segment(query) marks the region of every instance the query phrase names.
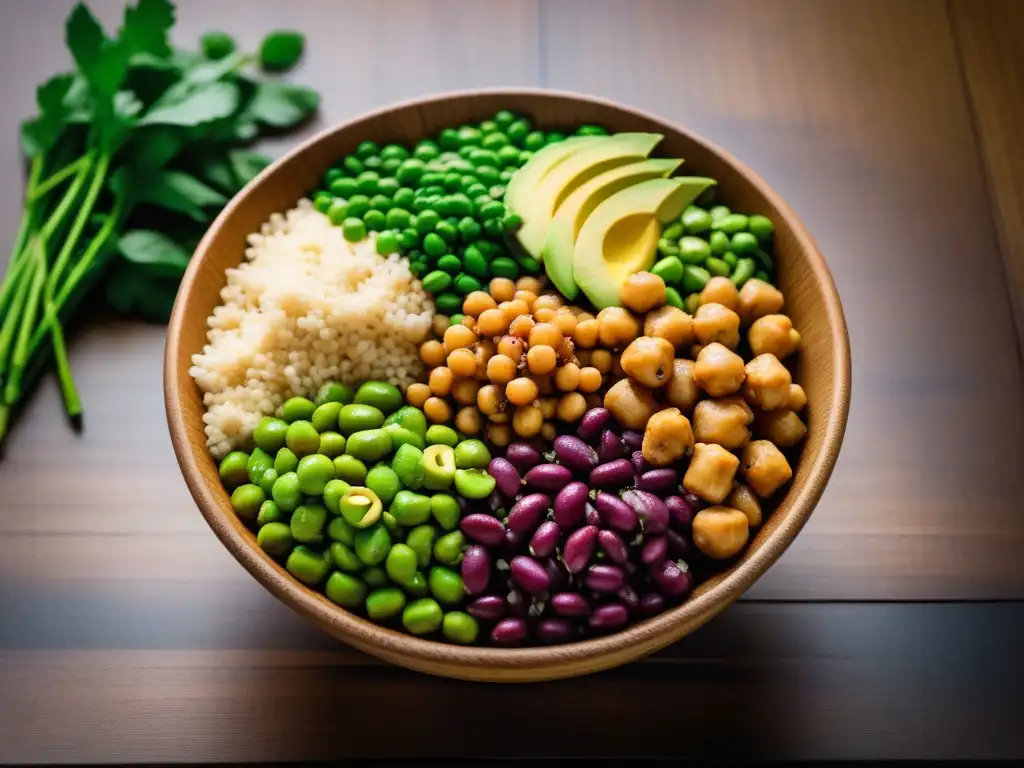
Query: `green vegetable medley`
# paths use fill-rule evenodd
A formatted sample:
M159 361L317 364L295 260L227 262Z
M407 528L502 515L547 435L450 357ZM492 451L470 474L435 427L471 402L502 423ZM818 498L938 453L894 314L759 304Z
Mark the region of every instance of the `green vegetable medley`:
M174 48L168 39L176 14L171 0L141 0L125 9L122 26L110 37L85 5L77 4L66 21L65 39L76 69L55 76L37 89L38 115L22 124L21 139L30 167L23 214L0 293L0 440L6 434L10 413L53 355L66 408L73 419L82 411L66 355L63 326L83 299L101 292L108 305L121 312L163 322L169 315L179 281L200 236L228 199L267 165L268 159L245 148L264 132L292 127L312 115L320 96L306 87L257 79L252 64L277 72L291 68L303 53L303 38L295 32L274 32L263 41L258 55L239 52L232 37L218 31L203 36L200 53Z

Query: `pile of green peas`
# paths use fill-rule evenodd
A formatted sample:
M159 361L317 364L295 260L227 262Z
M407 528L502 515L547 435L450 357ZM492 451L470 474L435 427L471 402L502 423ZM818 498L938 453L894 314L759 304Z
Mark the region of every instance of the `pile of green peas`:
M237 516L256 530L258 547L283 563L288 572L304 585L321 590L332 602L381 623L400 623L411 634L428 635L439 631L448 642L472 644L479 634L476 620L462 609L467 594L458 570L467 541L458 527L461 516L460 499L479 500L489 497L496 482L485 470L492 458L486 445L439 423L428 427L423 411L405 404L400 390L385 382L364 382L356 391L338 383L324 384L313 400L296 396L286 401L276 416L264 418L253 434L254 450L231 452L220 461L219 472Z
M774 267L771 253L774 227L770 219L761 215L746 215L734 212L725 205L709 205L712 201L710 194L701 200L707 207L695 204L687 207L680 219L666 226L658 243L659 259L650 270L666 281L666 302L694 313L699 305L699 293L713 276L726 276L739 288L752 277L771 283Z
M481 123L442 130L435 138L422 140L411 148L393 142L382 147L367 140L323 175L323 188L313 193L313 206L328 216L350 242L361 241L369 231L376 232L376 250L383 255L401 253L409 260L412 272L422 279L424 289L434 295L438 313L449 315L459 312L465 295L485 288L491 277L516 279L522 274L539 274L543 268L535 258L508 249L505 236L522 224L518 216L507 211L503 203L506 186L513 175L541 147L567 139L565 132L535 130L528 118L503 110ZM599 126L581 126L576 135L599 135L607 132Z

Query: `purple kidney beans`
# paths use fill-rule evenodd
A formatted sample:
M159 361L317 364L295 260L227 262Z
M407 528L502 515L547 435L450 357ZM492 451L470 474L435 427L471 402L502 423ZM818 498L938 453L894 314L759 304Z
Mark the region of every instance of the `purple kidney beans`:
M656 592L648 592L640 599L639 612L646 616L653 616L663 611L665 607L665 600L663 596Z
M693 577L689 569L683 561L664 560L650 568L649 572L652 578L657 584L660 592L667 597L682 597L689 593L694 585Z
M512 559L510 566L511 577L516 584L525 591L534 595L539 595L547 592L550 586L550 578L542 565L536 560L527 556L520 555Z
M556 438L553 445L557 460L576 474L585 475L599 463L598 454L594 449L578 437L567 435L563 435Z
M679 476L676 470L669 468L660 468L647 471L640 476L637 483L637 488L646 491L656 493L661 493L672 490L678 486L679 482Z
M567 617L573 617L586 616L592 611L589 603L583 595L575 592L562 592L552 595L550 602L551 607L556 614Z
M621 439L627 450L632 451L637 451L641 450L642 446L643 437L642 433L632 430L626 430L622 432Z
M589 490L585 483L579 482L571 482L559 491L554 502L554 520L561 528L568 530L577 526L581 521L584 515L585 507L589 499Z
M645 532L655 534L662 533L668 528L669 518L669 510L663 501L653 493L635 489L624 491L621 495L621 499L635 511L640 518Z
M600 526L602 521L599 513L595 506L594 506L588 502L585 505L584 521L586 525Z
M636 529L638 522L638 517L636 513L630 506L613 494L602 491L597 494L595 501L595 505L604 525L624 533L629 533Z
M505 526L498 520L490 515L475 513L464 517L460 524L460 528L465 535L483 545L492 547L498 545L505 536Z
M556 464L542 464L534 467L526 473L524 479L527 486L542 491L556 493L573 480L572 472L566 467Z
M670 529L664 533L668 546L668 551L671 556L677 558L689 558L693 553L693 548L689 540L686 536L675 530Z
M572 622L566 619L560 618L547 618L541 620L534 629L534 636L540 641L548 643L563 643L568 641L573 637L575 628Z
M629 559L629 553L627 545L618 534L611 530L605 529L598 532L598 543L601 549L606 555L610 561L617 565L625 565Z
M684 496L674 495L665 499L665 503L669 510L671 518L676 526L686 530L690 529L695 512L695 509Z
M632 484L634 477L632 464L627 459L616 459L595 467L591 472L589 480L591 488L618 488Z
M666 558L668 551L668 541L666 536L654 536L646 537L641 549L640 556L640 561L646 565L650 565L660 562Z
M520 643L527 639L528 635L528 628L526 622L521 618L507 618L498 622L491 631L491 639L494 643L502 645L512 645Z
M589 410L583 415L577 433L580 438L585 441L591 441L597 438L602 432L612 422L612 415L610 411L602 407L597 407Z
M525 442L517 442L511 444L506 450L505 457L514 467L521 476L542 461L541 454L536 448Z
M630 584L624 584L615 594L629 610L631 613L638 611L640 604L640 598L635 589Z
M471 545L465 549L461 569L461 574L466 591L472 595L482 594L486 589L489 581L491 570L491 557L486 548L480 545Z
M497 457L491 460L488 467L488 473L495 478L498 490L506 497L513 498L521 491L521 477L515 466L505 458Z
M534 530L550 506L551 501L549 496L539 493L533 493L522 497L515 503L509 513L507 523L509 529L517 534L527 534Z
M479 619L491 621L500 619L505 615L506 607L505 600L499 596L493 595L490 595L477 598L468 605L466 610L471 615Z
M610 603L598 607L590 614L588 623L591 628L599 630L612 630L621 628L629 621L629 613L627 608L621 604Z
M645 460L641 451L634 451L631 455L630 459L635 475L639 476L646 472L649 468Z
M597 541L598 529L589 525L579 529L569 536L565 543L563 550L563 561L569 573L581 573L594 554Z
M542 564L550 579L550 591L560 591L569 587L569 574L562 563L555 557L549 557L543 560Z
M627 453L626 449L618 435L611 430L605 430L601 436L598 452L600 463L606 463L616 459L625 457Z
M625 584L626 576L622 569L614 565L593 565L588 569L585 582L587 588L600 593L608 593L617 591Z
M541 523L534 533L529 544L529 550L532 555L536 557L547 557L554 553L561 536L561 531L557 523L549 520Z

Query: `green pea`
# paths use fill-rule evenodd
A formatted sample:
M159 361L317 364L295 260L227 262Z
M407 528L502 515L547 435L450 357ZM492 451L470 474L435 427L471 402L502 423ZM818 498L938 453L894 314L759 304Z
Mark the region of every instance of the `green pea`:
M479 631L479 626L475 618L464 612L458 611L454 611L444 614L442 625L442 635L450 642L462 645L470 645L476 641Z
M505 134L495 131L484 136L481 145L483 149L491 151L493 153L505 147L510 145L510 140Z
M490 271L494 276L512 279L518 278L520 270L518 265L510 258L504 256L493 259L490 264Z
M371 209L383 213L385 213L393 207L393 201L389 196L378 194L373 196L370 200Z
M565 140L567 137L565 133L560 131L552 131L547 133L546 142L547 144L551 144L558 143Z
M426 253L431 256L441 256L447 252L448 247L443 238L434 231L424 236L423 243L423 248ZM442 223L438 220L438 224Z
M380 180L380 174L372 170L365 170L358 175L356 179L358 192L367 195L372 195L376 193L378 188L378 184Z
M423 635L431 633L439 629L443 620L443 613L440 606L435 600L428 598L421 598L407 605L402 614L402 623L409 632L416 635Z
M683 300L678 290L674 287L666 286L666 298L665 302L667 305L679 308L683 308Z
M437 264L438 269L449 276L457 273L461 271L462 265L460 259L452 254L448 254L438 259ZM424 285L425 290L430 290ZM461 306L461 299L458 304ZM429 291L435 293L438 291ZM448 284L450 285L450 279Z
M496 483L494 478L481 469L457 469L455 475L455 486L458 493L468 499L484 499L494 490Z
M328 524L327 529L327 534L330 539L344 544L350 547L354 546L356 529L341 516L337 516L332 518Z
M342 454L345 448L346 440L340 433L332 431L326 431L320 434L320 446L317 452L332 459Z
M290 472L294 472L297 468L299 459L293 451L286 447L282 447L275 457L274 468L280 476Z
M462 324L463 319L464 315L460 313L449 316L449 326L452 326Z
M361 485L364 481L367 475L367 469L365 464L357 458L351 455L346 454L334 458L335 474L337 478L353 485Z
M316 586L324 580L329 572L332 564L326 556L302 545L297 545L291 552L286 561L286 570L301 582L309 586Z
M663 237L658 240L657 245L658 252L664 257L674 257L679 255L680 251L678 242Z
M487 136L498 131L499 130L497 123L492 120L485 120L478 125L479 129L485 140Z
M661 277L664 282L668 285L676 284L681 280L683 272L683 265L678 257L672 256L660 260L650 269L651 273Z
M460 295L449 292L435 295L435 305L438 313L443 314L451 314L458 311L462 306L463 300Z
M482 290L482 285L480 281L470 275L462 273L458 275L454 281L454 286L457 291L464 296L476 291Z
M332 514L336 515L340 515L340 502L342 498L351 486L347 481L335 478L328 481L325 485L322 494L323 501L325 505ZM331 465L336 476L337 473L337 460Z
M401 589L394 587L375 588L367 597L365 603L367 614L372 620L381 622L401 614L406 603L406 598Z
M700 293L692 293L688 295L683 303L683 309L693 316L699 307L701 302L700 301Z
M321 191L316 194L313 201L313 207L318 211L326 214L334 201L334 197L328 192L323 192Z
M774 233L774 225L770 219L762 215L754 215L749 217L748 226L748 231L756 238L759 243L765 244L769 243Z
M344 571L351 573L356 573L363 569L363 563L348 544L336 541L330 544L329 550L332 560L338 569Z
M449 605L458 604L465 596L465 589L462 578L452 570L441 566L430 567L428 578L428 584L431 592L439 602Z
M718 205L711 208L709 212L713 223L723 219L731 214L731 209L723 205Z
M700 237L690 236L684 236L679 243L679 259L686 264L703 264L712 254L709 243Z
M460 531L454 530L438 538L433 548L433 558L445 565L454 567L461 563L466 542L465 535Z
M386 256L392 254L401 252L398 234L388 231L381 231L378 235L375 242L375 248L378 254Z
M317 392L315 403L319 406L331 402L341 403L343 405L352 402L353 396L352 391L347 387L339 383L333 382L329 382L322 385Z
M404 537L404 530L390 512L386 511L381 514L381 519L390 534L400 540Z
M701 267L692 265L688 265L684 268L683 281L683 287L688 292L699 292L703 289L711 277L710 273L705 269Z
M363 162L357 157L355 155L344 158L342 165L345 171L352 176L355 177L365 169Z
M372 462L380 460L391 453L392 447L391 439L387 432L382 429L370 429L358 431L352 434L347 438L345 453L365 462Z
M273 485L279 476L276 470L272 466L264 471L258 483L257 483L267 496L271 495Z
M428 161L438 157L440 150L437 143L429 139L425 139L418 142L413 152L413 156L423 161Z
M389 158L383 160L381 167L381 173L385 175L381 180L380 188L381 192L387 194L385 187L393 183L395 190L399 185L396 179L392 178L397 172L403 161L397 158Z
M338 226L342 225L344 221L348 216L349 212L349 208L346 201L340 198L332 201L332 202L326 213L329 219L333 225Z
M260 528L257 534L257 545L265 552L272 557L283 557L291 551L294 544L289 526L281 522L269 522Z
M430 502L430 510L432 515L443 530L448 531L453 531L458 525L461 515L461 511L457 500L450 495L441 493L432 495Z
M355 156L361 159L364 159L371 156L377 155L379 151L378 145L372 141L362 141L357 147L355 151Z
M738 260L730 279L738 288L743 286L746 282L754 276L756 264L753 258L744 258Z
M458 444L454 449L455 466L460 469L482 469L487 467L492 457L485 443L477 439L468 439Z
M445 490L451 486L456 468L456 451L447 445L439 444L432 444L423 451L423 473L422 486L430 490Z
M367 597L368 589L365 583L356 577L336 571L330 574L325 586L325 595L333 602L347 609L352 610L359 608Z
M425 444L424 438L418 434L398 424L390 424L383 428L388 434L391 439L393 451L398 451L403 445L410 445L421 450L424 448Z
M275 454L285 443L285 436L288 425L285 421L268 416L264 418L254 431L253 435L255 444L268 453Z
M529 133L531 129L529 121L525 118L521 118L516 120L506 128L506 133L509 139L514 143L518 145L523 145L526 137Z
M513 167L504 167L499 173L499 181L507 186L513 176L516 169Z
M223 458L219 466L219 477L228 489L233 489L247 482L248 478L247 465L250 457L247 453L240 451L232 451Z
M384 423L385 428L391 425L396 424L424 438L428 427L426 418L421 410L412 406L403 406L387 417Z
M305 456L300 460L296 471L299 481L300 490L307 495L316 496L322 494L328 481L334 479L335 475L334 465L331 459L324 455L318 453Z
M510 234L516 232L521 227L523 222L522 217L517 214L510 212L506 214L502 220L502 226L505 232Z
M344 238L349 242L358 242L363 240L366 236L367 231L366 226L361 219L353 217L348 217L342 223L342 233Z
M454 446L458 443L458 437L454 429L447 426L434 424L430 426L426 431L425 437L428 445L441 444L441 445Z
M441 292L448 288L452 282L452 276L445 272L440 270L436 270L424 276L422 280L422 285L424 290L430 293L436 294Z
M264 491L257 485L247 483L237 487L231 494L231 503L237 515L244 520L255 521L261 506L266 499Z
M731 213L714 221L712 225L712 230L721 231L730 236L747 229L749 218L742 214Z
M601 136L608 135L608 131L603 126L588 124L579 127L576 132L576 135L581 136Z
M365 583L372 589L377 589L388 586L389 582L386 574L383 568L379 566L366 567L361 573L360 576Z
M705 267L711 276L728 276L731 270L728 264L724 261L716 257L709 257L705 263Z
M386 226L390 229L402 230L409 226L412 216L408 210L396 207L391 209L386 216Z
M438 223L435 228L435 234L441 237L447 245L454 244L458 239L459 235L457 227L444 220Z
M543 131L532 131L525 136L522 142L525 149L532 151L536 151L544 147L546 143L545 135Z
M298 457L316 453L319 448L320 440L319 434L309 421L299 420L291 423L286 432L286 445Z
M721 258L725 263L729 265L731 271L736 268L738 262L738 258L736 254L730 251L725 252L727 253L722 254Z
M283 520L284 516L277 504L271 499L266 499L261 506L258 513L256 523L260 528L270 523L279 522Z
M728 251L730 243L729 237L723 232L716 231L711 233L708 239L709 246L712 254L717 256L721 256Z
M440 214L433 210L425 210L418 214L416 218L416 229L419 234L425 236L433 233L434 228L441 220Z
M520 167L526 164L531 159L533 155L533 151L524 149L520 152L519 157L518 163Z
M394 582L403 585L411 581L417 571L417 556L414 550L406 544L399 543L392 546L387 556L385 564L385 570L390 579Z
M431 524L424 524L411 528L404 543L416 553L417 567L424 568L429 565L437 536L437 530Z
M316 408L313 402L304 397L295 396L286 400L282 407L282 416L285 421L291 423L300 420L309 420Z
M370 198L362 194L355 194L348 199L349 211L349 216L360 219L371 209Z
M434 193L427 191L432 187L436 187L443 191L443 184L445 177L445 172L427 170L420 179L420 187L422 194L427 195Z
M431 510L431 498L408 490L403 489L397 493L391 504L390 512L402 526L411 527L423 524L430 518Z
M294 510L291 518L290 525L292 536L297 542L305 544L319 544L323 538L323 532L327 522L328 513L327 508L320 504L302 504Z
M476 170L476 175L479 181L488 188L492 187L500 182L500 175L499 168L494 165L481 165ZM489 218L480 211L481 218Z
M460 146L470 145L474 146L479 145L482 139L482 134L478 129L471 126L461 126L458 131L458 137Z
M489 273L488 261L485 258L475 246L470 245L466 248L462 258L462 264L467 273L479 279L486 279Z
M758 247L758 242L754 235L748 232L738 232L731 237L729 250L738 256L742 256L755 251Z
M508 110L501 110L495 114L493 120L500 130L506 130L516 119L515 114Z
M470 199L466 194L461 193L457 193L448 197L445 203L445 210L438 212L447 217L452 216L456 218L466 216L472 213L472 205Z
M405 251L409 252L415 250L419 244L419 234L412 228L405 228L397 236L397 241L400 248ZM414 261L414 256L419 254L418 250L416 253L408 253L407 255L410 262Z
M393 158L403 160L409 157L410 155L409 151L404 146L397 144L389 144L383 148L380 153L381 158L385 160Z
M414 187L418 184L425 172L425 164L422 158L417 157L406 160L401 164L396 173L397 180L402 184L410 187Z
M354 178L340 177L331 182L330 186L330 190L332 194L342 198L348 200L356 193L356 182Z
M474 166L478 167L484 165L488 165L495 166L500 165L500 161L496 153L490 150L481 148L482 149L476 149L469 153L468 161Z
M401 187L394 192L392 197L396 206L396 210L400 209L409 211L416 196L414 190L408 187ZM410 222L412 217L410 213ZM409 226L409 223L404 226Z
M379 233L385 228L386 222L386 216L381 210L373 209L364 214L363 221L368 231Z
M449 171L443 176L442 185L446 191L455 191L461 188L461 183L462 175L456 171Z
M389 467L385 465L378 465L369 471L365 480L366 487L374 492L384 505L389 505L395 496L401 488L401 484L398 475Z
M387 529L381 522L368 528L358 530L355 535L354 548L357 555L364 565L373 566L383 563L392 545L391 537Z
M528 256L521 256L517 258L518 263L523 270L529 274L538 274L541 270L541 266L540 262L533 258Z
M339 417L339 424L342 432L348 435L359 431L376 429L382 426L385 418L384 413L376 406L366 403L353 403L342 407Z

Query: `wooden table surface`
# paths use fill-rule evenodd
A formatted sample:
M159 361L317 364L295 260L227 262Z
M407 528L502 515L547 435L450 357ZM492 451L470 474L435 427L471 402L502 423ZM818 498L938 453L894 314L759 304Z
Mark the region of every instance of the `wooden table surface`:
M854 364L853 404L844 449L823 501L793 546L742 601L701 631L652 659L586 679L515 688L457 683L404 672L344 648L295 616L251 579L211 535L184 487L171 450L162 409L162 328L102 317L73 340L72 359L86 409L84 435L66 429L54 380L42 384L0 463L0 761L238 761L387 756L566 755L800 757L1019 757L1024 755L1024 502L1024 469L1018 444L1024 428L1021 332L1024 328L1024 47L1024 4L1017 0L581 0L206 1L179 0L178 42L191 44L208 28L229 29L251 47L272 27L298 27L308 36L308 58L293 77L323 92L323 113L302 135L379 105L433 91L493 85L550 86L602 95L659 113L723 145L761 173L802 216L831 265L849 322ZM61 31L71 0L0 3L0 168L9 182L0 193L0 242L12 240L19 212L17 122L31 110L34 86L67 63ZM122 4L116 0L93 0L99 16L114 25ZM302 136L270 144L277 154Z

